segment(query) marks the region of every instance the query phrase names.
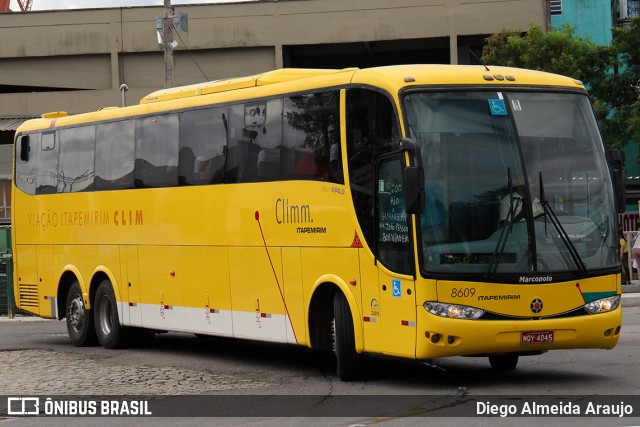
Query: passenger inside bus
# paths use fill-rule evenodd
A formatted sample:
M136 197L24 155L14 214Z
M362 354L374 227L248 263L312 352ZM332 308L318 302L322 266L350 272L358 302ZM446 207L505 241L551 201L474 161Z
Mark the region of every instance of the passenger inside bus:
M523 220L526 213L522 209L524 202L524 192L525 190L523 182L516 182L513 187L511 194L507 194L501 198L498 222L498 227L502 227L509 222L517 222ZM544 210L540 201L538 198L534 197L532 201L533 216L536 218L544 214Z

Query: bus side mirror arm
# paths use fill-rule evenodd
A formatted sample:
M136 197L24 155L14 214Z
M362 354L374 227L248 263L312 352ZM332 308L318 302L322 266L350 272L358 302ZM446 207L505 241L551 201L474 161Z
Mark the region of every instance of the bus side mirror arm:
M409 152L411 159L411 164L413 165L422 166L421 158L417 144L412 139L408 138L402 138L399 144L402 151Z

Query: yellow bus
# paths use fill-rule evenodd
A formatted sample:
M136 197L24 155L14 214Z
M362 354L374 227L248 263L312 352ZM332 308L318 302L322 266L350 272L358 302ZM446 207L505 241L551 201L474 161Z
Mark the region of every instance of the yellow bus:
M477 66L411 65L361 69L327 70L281 69L258 75L156 91L136 105L74 115L53 112L26 123L16 133L13 202L15 294L19 308L46 318L65 319L72 344L79 346L123 347L142 331L175 331L295 344L335 353L339 378L350 381L362 376L364 353L422 360L451 356L487 356L494 369L515 369L519 356L540 354L553 349L614 348L621 330L620 283L615 192L593 111L583 84L570 78L522 69Z

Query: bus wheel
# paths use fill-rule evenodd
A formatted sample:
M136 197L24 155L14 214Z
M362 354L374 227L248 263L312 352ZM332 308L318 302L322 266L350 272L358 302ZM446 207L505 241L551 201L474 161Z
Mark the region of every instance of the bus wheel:
M351 381L361 379L363 375L362 356L356 352L352 315L347 301L343 294L339 292L334 295L334 320L333 324L335 345L334 349L337 362L337 373L339 378L343 381Z
M130 333L129 329L120 325L118 316L116 299L111 284L108 280L103 280L98 287L95 297L94 303L95 315L95 328L98 340L103 347L108 349L121 348L128 344Z
M96 344L96 336L93 319L93 314L91 310L86 309L84 302L80 285L76 280L71 286L67 295L66 306L66 323L69 337L73 345L80 347L91 346Z
M498 355L493 355L489 356L489 361L492 368L496 370L505 371L510 371L515 369L517 365L519 359L518 355L512 354L500 354Z

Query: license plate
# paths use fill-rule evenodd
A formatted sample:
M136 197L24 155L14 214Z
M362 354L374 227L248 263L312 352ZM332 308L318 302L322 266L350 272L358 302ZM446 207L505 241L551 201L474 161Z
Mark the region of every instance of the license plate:
M554 331L522 331L521 334L521 344L529 344L546 343L550 343L554 341Z

